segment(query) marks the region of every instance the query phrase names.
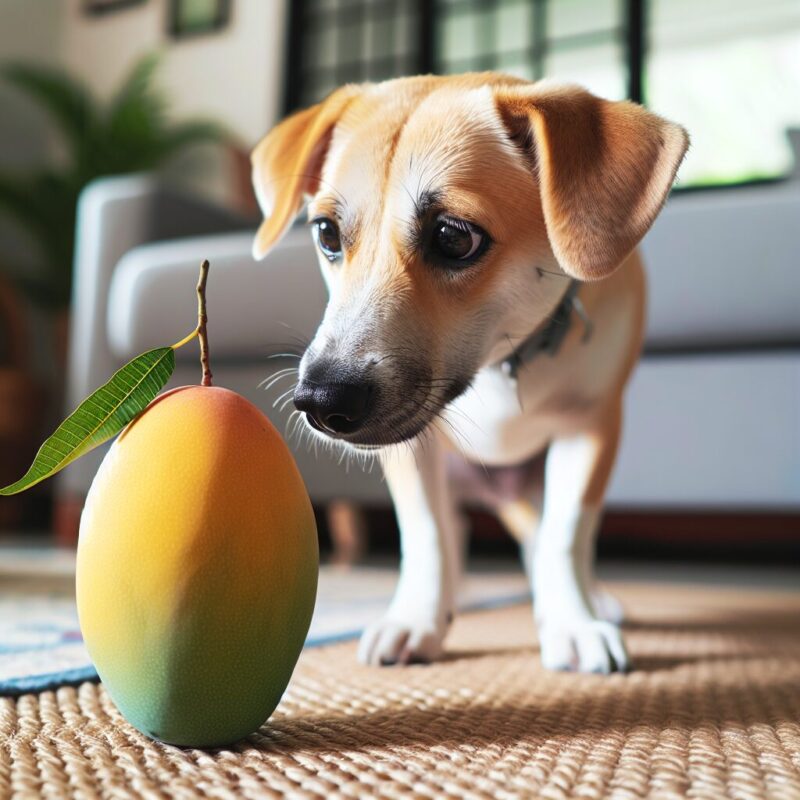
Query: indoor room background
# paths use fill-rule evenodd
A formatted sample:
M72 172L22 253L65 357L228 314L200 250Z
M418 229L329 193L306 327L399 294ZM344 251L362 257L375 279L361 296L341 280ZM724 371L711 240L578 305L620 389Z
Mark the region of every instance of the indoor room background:
M291 407L281 400L290 384L258 385L285 364L277 356L310 340L326 299L306 230L292 231L271 261L257 266L248 255L257 212L249 181L249 149L283 115L317 101L342 83L416 74L492 70L579 83L603 97L638 101L689 129L692 144L667 207L642 245L651 289L646 350L629 393L624 441L611 490L600 551L622 554L784 558L800 548L800 45L800 4L791 0L457 0L194 0L2 0L0 15L0 478L10 483L27 467L39 444L68 410L137 352L181 337L192 324L193 298L180 289L206 253L218 267L212 278L212 329L218 379L253 400L286 432ZM328 545L346 558L396 547L394 521L379 471L316 453L289 431ZM31 493L0 504L0 536L10 540L74 542L82 500L104 451L103 447ZM492 521L477 512L471 517L476 549L509 554L513 548ZM179 361L174 383L194 381L195 363ZM88 151L75 144L89 125L96 136ZM21 64L56 80L19 77ZM99 124L118 110L117 129Z

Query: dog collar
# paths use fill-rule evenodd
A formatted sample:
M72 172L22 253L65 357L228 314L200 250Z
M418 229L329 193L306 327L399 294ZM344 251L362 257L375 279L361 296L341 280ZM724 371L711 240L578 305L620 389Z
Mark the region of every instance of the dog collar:
M564 339L572 326L573 310L581 320L584 328L584 333L581 342L587 342L593 333L593 326L578 295L580 285L579 281L571 280L564 296L545 325L537 329L500 362L501 369L511 378L516 379L519 371L523 366L533 360L541 353L545 353L551 357L555 356L559 350Z

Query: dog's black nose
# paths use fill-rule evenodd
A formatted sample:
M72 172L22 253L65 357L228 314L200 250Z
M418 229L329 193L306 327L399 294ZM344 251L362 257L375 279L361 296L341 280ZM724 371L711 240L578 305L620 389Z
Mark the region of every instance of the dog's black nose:
M359 430L367 419L374 396L373 386L368 383L309 383L301 382L296 389L294 395L294 404L297 409L305 413L310 424L317 429L327 433L342 434L350 434Z

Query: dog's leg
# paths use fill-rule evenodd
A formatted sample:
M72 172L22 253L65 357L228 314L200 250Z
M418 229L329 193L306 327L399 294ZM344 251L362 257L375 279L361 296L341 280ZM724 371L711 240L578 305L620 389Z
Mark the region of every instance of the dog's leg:
M621 409L617 407L608 412L592 429L575 437L556 440L550 446L546 462L544 511L537 537L534 560L535 614L538 622L542 661L545 667L560 670L577 668L581 671L607 673L613 670L627 670L629 662L619 628L616 624L600 618L594 609L592 596L594 539L600 518L604 494L618 445L621 423Z
M383 460L385 476L393 498L400 529L402 557L399 581L389 609L384 617L365 631L360 642L358 656L362 662L378 665L433 660L441 655L443 641L454 611L459 568L459 516L448 487L441 440L438 433L432 432L430 436L406 449L394 451Z
M541 517L540 509L532 503L526 500L520 499L499 504L496 510L497 515L502 524L518 543L523 564L527 576L532 585L533 579L533 563L536 535L539 528Z
M496 510L497 515L503 525L518 543L522 562L534 595L534 585L533 564L537 534L541 520L541 512L538 504L523 500L516 500L499 505ZM624 610L618 599L595 583L593 573L593 554L590 548L586 549L584 561L579 567L582 571L582 585L592 586L589 593L592 607L598 619L609 621L619 625L624 621Z

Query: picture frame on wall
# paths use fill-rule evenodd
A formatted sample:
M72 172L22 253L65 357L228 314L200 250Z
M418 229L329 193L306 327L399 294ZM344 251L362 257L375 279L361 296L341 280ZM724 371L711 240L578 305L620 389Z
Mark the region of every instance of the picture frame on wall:
M95 16L103 15L136 6L143 5L147 0L83 0L83 9L85 14Z
M231 0L170 0L169 11L169 32L175 38L190 37L212 33L220 30L227 26L230 20Z

